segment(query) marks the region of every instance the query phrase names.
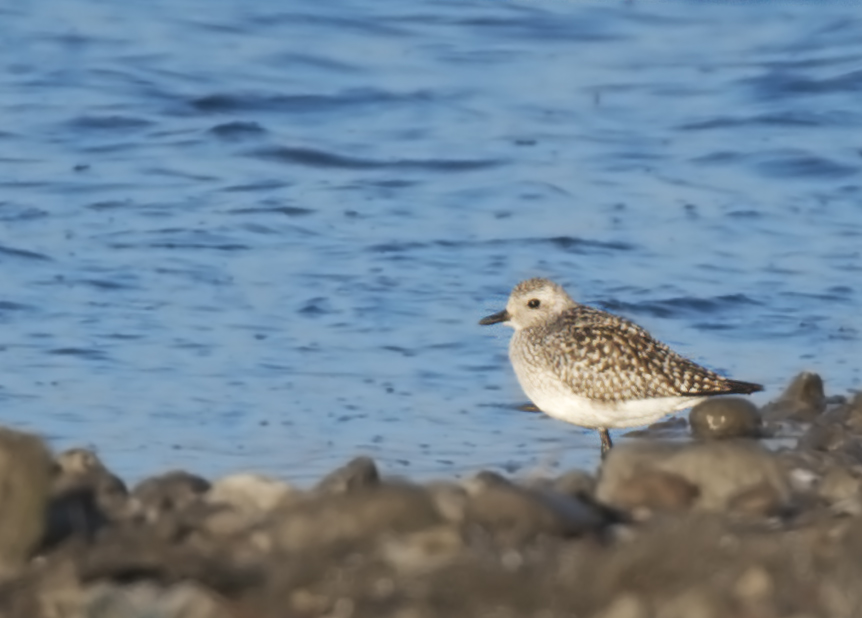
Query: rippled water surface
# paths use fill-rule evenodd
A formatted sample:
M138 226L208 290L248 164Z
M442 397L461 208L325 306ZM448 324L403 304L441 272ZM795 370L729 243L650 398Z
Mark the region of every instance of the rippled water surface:
M0 406L3 423L46 433L57 448L93 443L111 466L131 477L179 465L213 475L243 467L308 480L360 451L380 458L387 470L421 476L460 473L487 466L512 470L593 464L598 455L596 434L516 409L525 402L506 359L507 328L477 326L477 319L502 307L511 285L528 276L547 275L566 285L576 298L622 313L693 358L740 379L764 382L767 402L797 370L820 371L834 394L860 386L860 275L862 271L862 43L857 6L843 2L792 3L610 2L595 0L306 2L48 0L0 7Z

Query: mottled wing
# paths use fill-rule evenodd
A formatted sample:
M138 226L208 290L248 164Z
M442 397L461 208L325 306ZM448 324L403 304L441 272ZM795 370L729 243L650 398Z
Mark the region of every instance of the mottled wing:
M579 308L564 315L545 331L542 349L546 362L573 391L591 399L610 402L649 398L681 396L696 396L735 392L734 383L670 350L666 345L654 339L643 329L626 320L595 310L589 311Z

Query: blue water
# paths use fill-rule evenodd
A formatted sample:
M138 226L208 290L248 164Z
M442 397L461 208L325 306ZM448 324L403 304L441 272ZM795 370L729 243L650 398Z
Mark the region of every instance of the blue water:
M177 466L212 475L238 469L257 470L304 482L358 453L372 454L389 472L429 478L491 467L511 470L594 465L598 456L596 435L516 408L525 402L506 359L507 328L477 326L477 319L501 308L512 285L529 276L546 275L566 285L575 298L622 313L693 358L734 377L767 385L755 401L766 402L800 369L819 371L833 394L860 387L862 350L859 278L862 271L862 43L858 5L838 1L817 3L563 0L318 2L44 0L0 7L0 423L44 433L56 448L94 444L109 465L130 478Z

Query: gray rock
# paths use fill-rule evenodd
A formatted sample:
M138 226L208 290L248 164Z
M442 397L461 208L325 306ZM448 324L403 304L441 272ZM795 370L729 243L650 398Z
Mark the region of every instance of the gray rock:
M322 479L316 488L319 492L333 494L346 493L380 485L380 476L374 460L366 456L361 456L355 458L342 467L335 470Z
M602 465L596 495L599 501L612 507L630 507L630 488L647 474L655 471L678 476L698 490L697 496L691 501L692 508L712 511L729 509L733 498L743 492L764 483L773 487L778 500L782 506L790 501L790 490L784 469L778 459L755 442L734 440L687 444L645 442L619 445L612 449Z
M693 436L699 439L723 439L743 437L755 438L760 435L762 422L756 406L750 401L741 397L721 397L707 400L696 405L690 412L689 421Z
M811 422L826 410L826 400L822 378L817 373L803 372L794 378L779 398L765 406L762 411L764 418L773 421L790 420L802 422Z

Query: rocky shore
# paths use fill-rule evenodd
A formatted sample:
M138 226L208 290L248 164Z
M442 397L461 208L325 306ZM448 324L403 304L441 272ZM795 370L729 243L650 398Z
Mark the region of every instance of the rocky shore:
M110 472L94 453L80 448L54 455L38 436L0 428L0 616L19 618L143 618L426 617L759 618L858 617L862 609L862 395L825 397L821 377L803 373L774 401L761 409L732 396L707 402L692 410L689 424L676 419L623 438L596 471L572 470L555 477L516 479L485 470L468 479L419 484L385 476L369 458L357 457L309 489L298 489L281 480L241 473L212 481L181 470L151 477L131 488Z

